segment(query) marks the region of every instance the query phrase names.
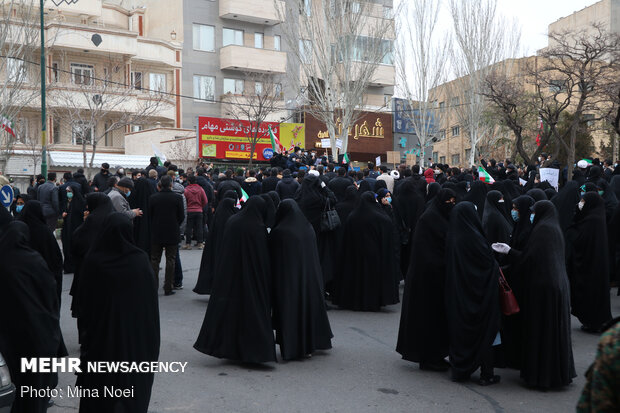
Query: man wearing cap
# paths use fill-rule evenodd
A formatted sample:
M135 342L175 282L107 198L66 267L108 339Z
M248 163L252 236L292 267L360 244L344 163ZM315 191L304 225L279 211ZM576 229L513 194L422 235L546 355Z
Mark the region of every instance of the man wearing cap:
M132 210L127 199L134 187L134 184L131 178L125 177L118 181L118 183L111 190L108 195L116 212L119 212L125 215L132 220L137 216L142 216L142 211L138 208Z
M101 167L101 171L94 176L93 181L93 186L96 191L100 192L104 192L108 187L108 180L110 176L109 169L109 163L102 163Z

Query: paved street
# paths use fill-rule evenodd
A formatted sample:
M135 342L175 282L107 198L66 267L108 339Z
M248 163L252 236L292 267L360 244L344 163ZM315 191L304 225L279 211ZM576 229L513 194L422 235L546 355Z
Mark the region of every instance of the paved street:
M578 377L570 387L560 391L542 392L525 388L519 381L518 372L509 370L496 370L503 377L500 385L481 387L474 383L460 384L451 382L448 373L421 372L415 364L403 361L395 351L399 320L400 306L392 306L379 313L357 313L332 309L329 315L334 337L332 350L302 361L281 363L259 367L235 364L210 357L196 351L192 347L202 322L207 305L207 297L197 295L191 291L196 281L202 251L181 251L185 280L185 289L170 297L163 297L160 289L161 339L160 360L188 362L185 374L164 373L156 375L149 412L422 412L573 412L584 382L583 375L595 355L597 337L580 331L578 322L573 318L573 347ZM61 320L65 341L72 357L79 355L75 322L69 313L71 276L65 276ZM57 406L47 411L53 413L77 410L79 399L56 399ZM69 373L60 375L60 388L73 384L76 378ZM620 300L613 291L612 310L614 315L620 315Z

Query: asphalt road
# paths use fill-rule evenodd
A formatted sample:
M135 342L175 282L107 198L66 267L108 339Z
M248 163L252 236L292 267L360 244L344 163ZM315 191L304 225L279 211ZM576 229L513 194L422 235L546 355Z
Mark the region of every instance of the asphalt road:
M358 313L334 309L328 313L334 334L333 349L301 361L271 364L260 367L237 364L210 357L196 351L193 347L207 307L208 298L192 292L200 262L201 250L181 251L186 288L169 297L164 297L160 291L161 342L160 361L179 361L188 363L185 373L161 373L156 375L149 412L162 412L392 412L573 412L584 383L584 373L594 358L598 337L580 331L578 321L573 318L573 349L578 376L571 385L562 390L543 392L529 389L522 385L517 371L497 369L503 380L498 385L482 387L474 383L457 384L451 381L448 373L421 372L416 364L405 361L395 351L401 305L391 306L378 313ZM76 324L69 311L70 299L68 292L72 276L65 275L61 321L66 344L72 357L79 357ZM51 413L77 411L79 399L55 399L56 406L47 411ZM74 384L75 378L71 373L61 373L60 388ZM620 316L620 297L615 297L615 288L612 298L612 313Z

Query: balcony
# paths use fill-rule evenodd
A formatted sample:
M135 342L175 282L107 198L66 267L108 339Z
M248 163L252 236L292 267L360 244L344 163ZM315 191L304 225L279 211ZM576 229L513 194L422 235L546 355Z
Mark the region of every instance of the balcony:
M235 70L249 72L283 74L286 72L286 64L287 62L286 53L279 51L232 45L220 48L220 70Z
M368 83L372 86L382 87L391 86L395 85L395 67L390 65L379 64L374 74L372 80Z
M61 49L73 49L100 55L104 55L115 54L119 55L132 56L137 53L137 33L115 29L111 30L95 27L91 27L66 23L53 23L48 26L46 37L49 39L54 39L54 48ZM95 46L91 39L94 34L99 34L103 41L99 46Z
M63 3L57 6L50 0L44 0L44 8L47 10L57 10L65 14L80 15L92 17L97 17L102 15L102 1L98 0L81 0L71 4Z
M257 24L271 26L281 23L278 13L276 9L274 0L220 0L219 9L219 14L220 18L242 21ZM285 9L283 1L278 1L282 16Z

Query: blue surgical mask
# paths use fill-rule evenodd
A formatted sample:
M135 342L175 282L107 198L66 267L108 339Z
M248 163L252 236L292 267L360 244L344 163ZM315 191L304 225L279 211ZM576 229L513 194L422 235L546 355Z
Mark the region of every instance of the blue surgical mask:
M20 213L22 210L24 206L25 205L16 205L16 212Z
M598 193L601 197L602 196L604 195L604 191L598 191Z
M67 192L67 197L68 199L72 199L73 197L73 193L71 192Z
M511 214L512 218L515 222L518 222L519 220L519 215L518 211L514 210L511 210Z
M535 214L531 214L530 217L530 222L533 224L535 216Z
M127 190L126 197L129 197L131 194L131 190L129 190L128 192Z
M391 197L387 197L386 200L387 198L388 203L390 203L391 205L392 199Z

